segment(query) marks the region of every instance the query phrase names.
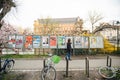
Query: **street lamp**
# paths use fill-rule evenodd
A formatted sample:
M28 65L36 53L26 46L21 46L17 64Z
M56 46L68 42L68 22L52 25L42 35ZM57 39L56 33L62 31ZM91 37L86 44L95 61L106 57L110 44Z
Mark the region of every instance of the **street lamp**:
M119 38L120 40L119 31L119 25L117 24L120 24L120 22L118 21L116 21L117 27L117 53L119 50Z

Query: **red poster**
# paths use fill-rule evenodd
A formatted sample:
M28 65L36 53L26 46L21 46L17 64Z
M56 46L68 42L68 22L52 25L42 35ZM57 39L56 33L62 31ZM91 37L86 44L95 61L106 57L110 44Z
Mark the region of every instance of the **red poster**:
M25 39L26 40L25 43L25 48L32 48L32 36L26 36Z
M57 44L57 40L56 36L50 36L50 47L52 48L56 48Z

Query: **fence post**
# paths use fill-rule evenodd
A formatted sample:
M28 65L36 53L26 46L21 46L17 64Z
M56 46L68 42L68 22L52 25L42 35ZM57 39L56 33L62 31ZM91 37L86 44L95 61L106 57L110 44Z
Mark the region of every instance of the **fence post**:
M45 68L45 58L43 61L43 68Z
M87 56L85 59L85 70L87 76Z
M87 56L85 59L85 61L86 67L85 65L86 69L86 74L89 79L89 60Z
M112 63L112 59L108 54L107 59L106 67L107 65L107 67L111 67Z
M89 79L89 58L87 61L87 64L88 62L87 67L88 72L87 76Z
M112 63L112 59L110 57L110 62L109 67L111 67Z
M66 56L66 77L68 77L68 71L69 65L69 61Z
M107 61L106 66L109 66L109 54L107 57Z

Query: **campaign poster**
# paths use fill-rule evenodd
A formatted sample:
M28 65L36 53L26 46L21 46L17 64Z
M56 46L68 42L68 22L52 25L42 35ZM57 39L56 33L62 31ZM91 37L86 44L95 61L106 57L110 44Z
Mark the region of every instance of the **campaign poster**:
M66 41L66 37L64 36L58 36L58 40L57 38L58 42L58 48L66 48L66 43L65 45Z
M23 43L24 39L23 41L24 37L21 35L17 35L16 38L16 43L15 47L18 48L23 48L23 47L24 41Z
M32 36L30 35L26 35L25 38L25 45L24 43L25 47L26 48L30 48L31 50L32 46Z
M75 36L74 39L74 44L75 48L82 48L82 36Z
M93 36L88 38L90 39L90 48L97 48L97 37Z
M50 48L57 48L57 37L55 36L50 36Z
M14 35L9 35L8 38L8 47L11 48L15 48L16 42L16 38L15 40L16 36Z
M104 48L103 37L99 36L97 36L97 48Z
M88 48L88 37L84 36L82 38L82 44L83 48Z
M67 49L67 44L69 38L71 41L71 48L73 48L73 37L71 36L66 36L66 47Z
M49 36L42 36L42 48L49 48Z
M33 35L33 48L40 48L40 44L41 40L39 35Z

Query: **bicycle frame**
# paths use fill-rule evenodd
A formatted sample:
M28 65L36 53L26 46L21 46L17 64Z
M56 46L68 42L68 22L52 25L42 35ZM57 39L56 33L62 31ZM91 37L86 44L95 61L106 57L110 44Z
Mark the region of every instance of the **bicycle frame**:
M45 67L42 69L41 78L42 80L45 80L45 76L46 78L50 78L48 76L51 76L53 80L55 80L56 79L56 71L54 67L54 62L52 61L52 55L49 54L49 57L45 60ZM54 75L51 76L51 70L53 71ZM46 76L47 76L47 77Z
M44 65L48 67L53 66L54 68L54 63L53 63L51 58L53 57L50 57L46 59L45 63L47 63Z
M1 66L0 72L4 71L8 63L11 61L12 61L14 65L15 63L16 62L12 59L4 59L6 60L1 60L1 63L3 63L3 66Z

